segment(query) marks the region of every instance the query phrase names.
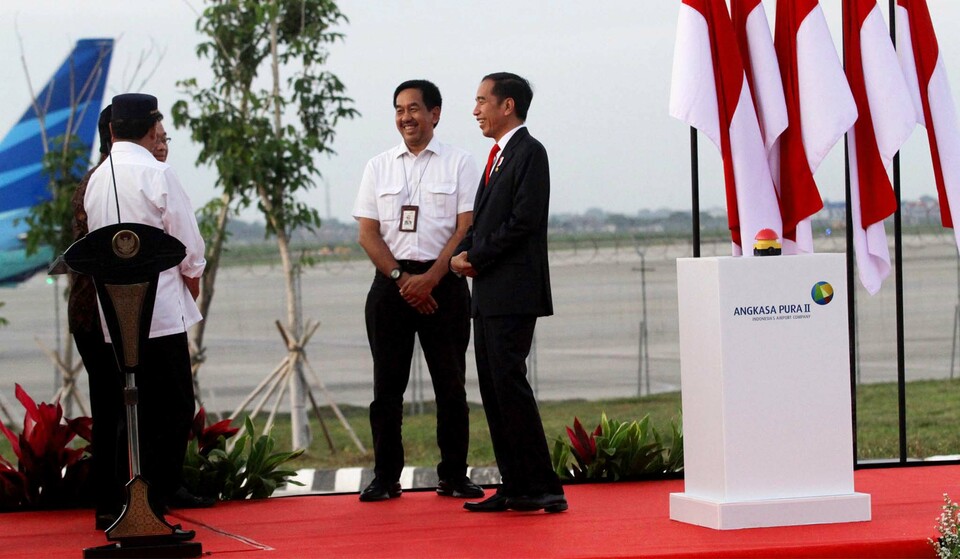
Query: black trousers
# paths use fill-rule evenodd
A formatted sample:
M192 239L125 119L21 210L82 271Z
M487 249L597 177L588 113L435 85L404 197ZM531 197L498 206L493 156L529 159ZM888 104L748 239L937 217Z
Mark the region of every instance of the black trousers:
M553 468L536 400L526 377L527 370L525 361L529 353L536 324L536 316L528 315L482 316L477 314L474 318L474 340L480 390L496 459L502 480L501 493L507 496L536 495L544 493L563 494L563 488Z
M150 486L150 500L159 511L165 506L171 495L179 489L183 479L183 460L187 450L187 439L195 411L193 392L193 378L190 371L190 354L186 332L150 339L140 351L140 368L134 376L138 394L137 419L140 435L140 472ZM128 456L125 414L118 433L117 447L122 456ZM127 470L126 479L131 479Z
M128 461L125 453L119 453L117 443L121 425L125 420L122 392L124 381L117 368L112 346L105 342L102 333L99 329L94 332L74 332L73 337L87 373L91 406L92 426L92 481L94 485L96 514L118 514L124 503L124 485L129 480Z
M440 480L455 480L465 475L467 466L466 459L469 442L469 413L465 390L465 354L469 341L469 321L470 295L465 279L448 273L433 291L432 295L439 305L437 311L430 315L420 314L404 301L395 282L378 271L367 297L365 308L366 329L374 363L374 399L370 406L370 419L375 457L375 476L389 484L398 480L404 464L404 454L401 432L403 413L403 396L408 384L414 344L414 334L418 335L431 378L437 404L437 442L442 456L437 468ZM407 272L417 273L426 271L404 263Z

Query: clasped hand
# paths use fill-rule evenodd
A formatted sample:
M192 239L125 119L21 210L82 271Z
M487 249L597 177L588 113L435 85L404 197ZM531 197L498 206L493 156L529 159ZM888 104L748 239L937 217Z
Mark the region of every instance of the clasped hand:
M477 273L472 264L467 260L467 252L465 250L451 258L450 263L450 268L456 273L470 277L476 277Z
M436 282L432 281L427 274L423 274L413 275L404 273L398 282L400 294L406 302L421 314L432 314L437 310L438 306L437 301L431 296L432 289L436 286Z

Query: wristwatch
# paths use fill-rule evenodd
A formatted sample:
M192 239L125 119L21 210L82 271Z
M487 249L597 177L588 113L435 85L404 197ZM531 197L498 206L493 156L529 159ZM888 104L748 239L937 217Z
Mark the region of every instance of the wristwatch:
M401 267L397 267L390 271L389 277L394 281L399 279L402 273Z

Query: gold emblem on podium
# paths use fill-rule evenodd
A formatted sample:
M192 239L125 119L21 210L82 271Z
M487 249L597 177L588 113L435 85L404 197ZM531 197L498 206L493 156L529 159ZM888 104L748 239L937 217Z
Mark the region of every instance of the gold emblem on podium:
M114 253L120 258L127 259L134 257L140 252L140 238L132 231L125 229L116 233L112 240L112 248Z

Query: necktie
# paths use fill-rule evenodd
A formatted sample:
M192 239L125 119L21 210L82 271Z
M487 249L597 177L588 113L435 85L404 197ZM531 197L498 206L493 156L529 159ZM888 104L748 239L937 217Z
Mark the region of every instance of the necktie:
M492 167L495 160L496 156L500 149L499 145L495 143L491 150L490 150L485 170L484 179L484 185L488 184L491 171Z

